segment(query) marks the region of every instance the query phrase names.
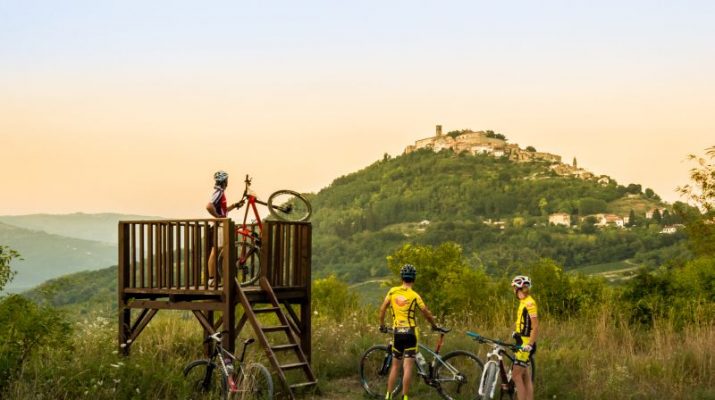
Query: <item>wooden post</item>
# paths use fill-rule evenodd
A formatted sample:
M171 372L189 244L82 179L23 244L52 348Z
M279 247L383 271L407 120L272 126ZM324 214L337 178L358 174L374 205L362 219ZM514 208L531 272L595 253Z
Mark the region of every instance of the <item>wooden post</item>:
M312 335L311 324L311 290L312 284L311 261L312 237L310 225L304 225L300 227L301 244L300 259L298 263L302 271L303 277L302 281L306 289L306 294L301 301L301 346L309 362L311 362L312 354L312 343L311 339Z
M223 282L223 324L224 330L229 331L223 337L223 344L226 349L232 353L235 351L236 334L235 315L235 310L237 298L236 268L231 267L235 264L237 256L235 243L235 229L233 221L229 219L225 219L219 223L223 226L223 248L225 256L223 257L222 266L216 266L222 268ZM221 250L217 248L217 252Z
M129 272L128 268L129 256L129 225L125 223L120 223L118 230L118 242L119 247L118 262L118 319L119 329L118 340L119 352L124 355L128 355L130 343L127 342L130 333L131 315L131 310L127 307L125 295L124 291L129 281Z

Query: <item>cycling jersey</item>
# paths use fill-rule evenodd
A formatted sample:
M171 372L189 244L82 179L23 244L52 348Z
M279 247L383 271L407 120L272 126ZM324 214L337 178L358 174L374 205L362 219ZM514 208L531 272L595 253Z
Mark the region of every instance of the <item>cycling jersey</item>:
M215 190L212 196L211 201L213 205L215 211L220 218L225 218L227 214L227 202L223 187L217 185L213 187Z
M515 326L515 332L516 332L523 337L529 337L531 333L532 329L531 317L537 318L537 306L534 300L531 296L528 296L523 299L520 299L520 303L517 312L517 318Z
M396 331L402 328L416 328L415 312L419 306L420 311L425 308L425 304L419 294L410 288L399 286L389 290L386 299L390 301L393 318L393 326Z
M532 330L532 326L531 317L537 318L537 307L535 301L531 296L528 296L521 300L517 312L517 318L515 326L515 331L517 334L517 344L523 346L531 344L530 337ZM515 364L520 366L527 367L530 360L530 356L536 351L536 344L533 344L533 348L531 352L519 351L515 352Z

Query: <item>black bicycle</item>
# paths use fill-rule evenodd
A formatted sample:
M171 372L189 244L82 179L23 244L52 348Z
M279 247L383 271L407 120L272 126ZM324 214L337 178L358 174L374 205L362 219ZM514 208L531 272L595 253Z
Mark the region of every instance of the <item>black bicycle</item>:
M479 398L483 400L494 399L498 388L498 399L511 399L515 398L516 389L514 381L512 379L512 367L515 360L514 353L520 350L521 346L515 344L507 343L497 339L487 338L473 332L467 332L467 335L471 337L476 341L480 343L489 345L492 349L488 352L484 369L479 386ZM532 355L529 362L532 382L533 381L535 365ZM509 359L509 368L505 367L504 358Z
M419 343L415 363L418 376L422 377L424 382L435 389L441 397L447 400L472 400L477 398L478 383L482 374L483 364L477 356L467 351L460 350L454 351L442 356L438 354L444 341L444 335L450 330L446 329L437 329L440 334L434 351ZM381 398L386 394L387 382L393 358L392 351L392 341L387 345L376 345L369 348L361 358L359 370L361 383L368 395L373 398ZM402 385L400 376L392 393L393 397L397 398ZM422 350L432 358L429 364L422 354ZM392 329L388 329L388 333L394 332Z
M273 399L273 383L270 373L263 365L256 363L244 364L246 348L256 340L251 338L244 341L244 345L240 357L236 357L222 347L221 338L225 331L208 336L204 343L212 343L213 351L208 359L201 359L190 362L184 369L183 374L191 383L194 391L204 394L207 398L234 399Z

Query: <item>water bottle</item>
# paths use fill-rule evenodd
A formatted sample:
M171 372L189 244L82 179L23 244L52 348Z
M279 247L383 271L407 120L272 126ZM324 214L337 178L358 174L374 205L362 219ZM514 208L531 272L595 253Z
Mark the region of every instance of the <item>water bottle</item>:
M423 373L427 373L427 362L423 356L420 352L417 352L415 357L417 362L419 371Z
M231 375L233 372L234 366L233 368L232 360L229 358L225 358L224 361L226 368L228 374Z

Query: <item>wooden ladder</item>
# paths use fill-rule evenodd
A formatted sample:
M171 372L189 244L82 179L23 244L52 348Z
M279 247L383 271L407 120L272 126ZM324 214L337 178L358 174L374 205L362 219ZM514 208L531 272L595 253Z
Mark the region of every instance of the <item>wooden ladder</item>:
M238 294L246 316L253 328L259 341L263 347L270 362L283 385L287 390L289 399L295 399L293 389L309 388L317 385L317 380L303 351L291 327L293 322L289 321L282 309L270 284L265 277L261 277L259 281L261 287L269 299L271 306L264 308L253 308L243 290L239 287ZM306 381L289 385L284 371L299 369L305 373ZM271 332L284 332L290 343L272 346L265 334ZM271 312L277 316L280 324L275 326L262 326L255 314L266 314ZM281 365L276 356L276 352L291 352L295 353L298 359L298 363L293 363Z

